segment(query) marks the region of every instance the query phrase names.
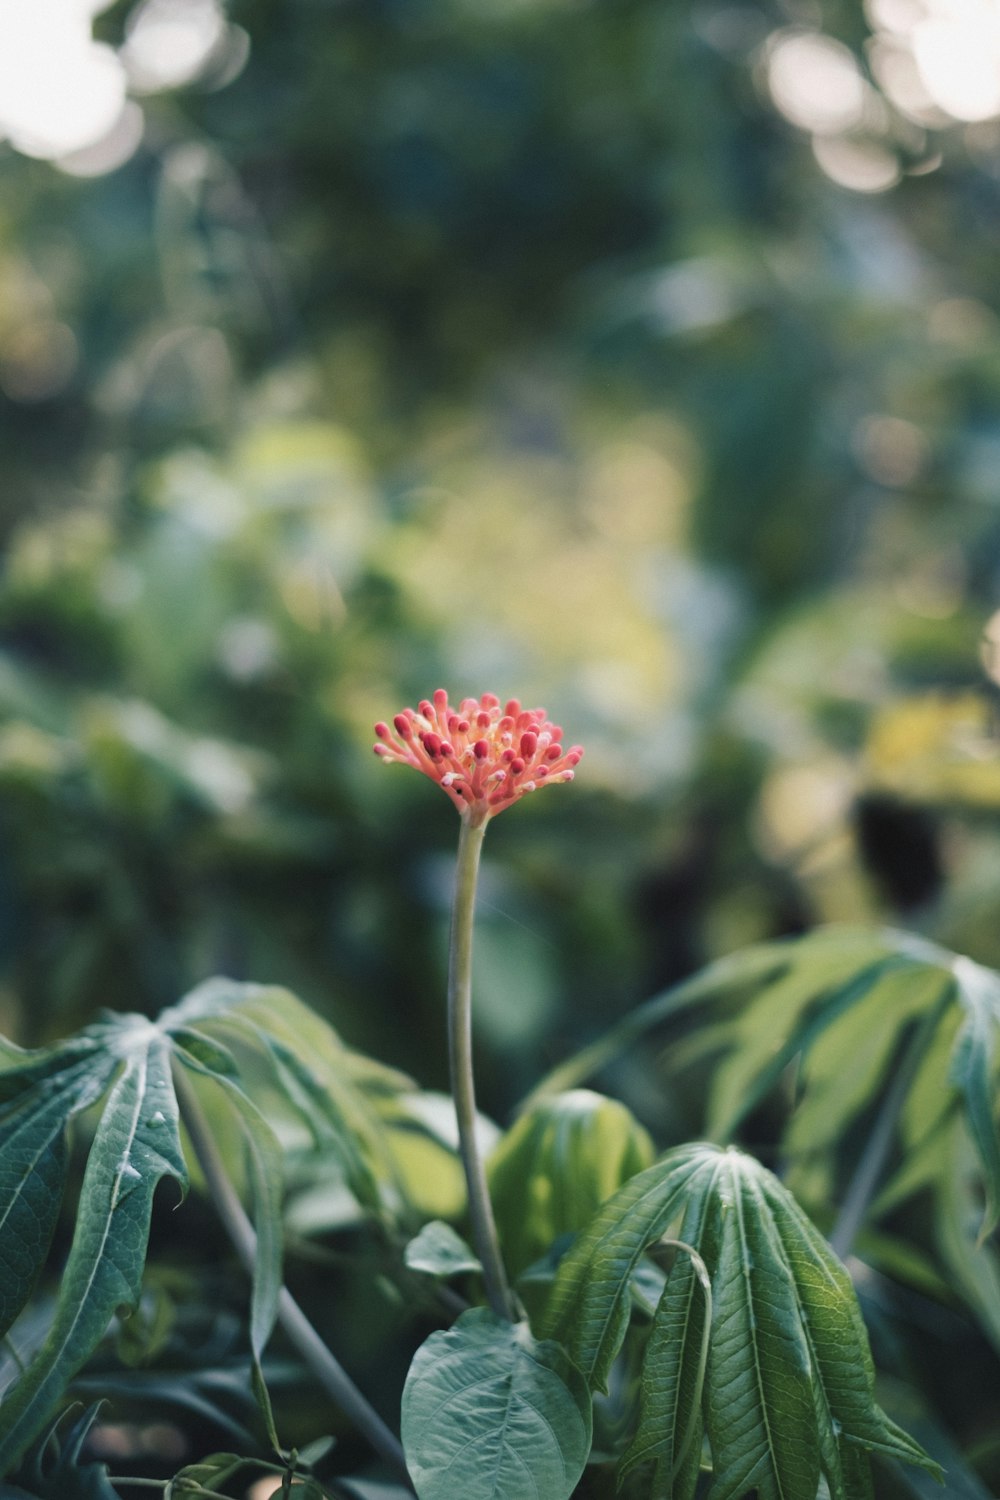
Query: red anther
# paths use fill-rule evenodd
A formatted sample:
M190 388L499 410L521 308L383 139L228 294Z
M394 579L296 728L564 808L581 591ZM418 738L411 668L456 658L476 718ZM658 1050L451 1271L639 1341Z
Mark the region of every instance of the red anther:
M483 729L489 728L491 723L491 717L489 713L481 710L476 717L477 726Z
M398 733L404 738L412 738L412 723L407 715L400 713L395 716L393 722Z
M421 734L420 738L423 745L428 754L432 759L437 758L441 751L442 747L442 742L439 736L430 730Z
M523 772L525 767L525 761L519 757L514 757L510 763L510 767L512 774L519 774Z
M456 731L462 734L467 734L470 728L470 724L468 718L461 718L458 722Z
M512 732L514 727L514 719L508 715L501 718L497 726L498 732L502 734L508 734Z
M446 714L448 707L448 696L446 690L440 688L434 691L433 698L434 704L440 714Z
M549 745L545 753L545 758L551 762L560 758L563 752L561 744L554 743Z
M491 693L484 693L480 701L484 709L494 708L499 706L499 699Z
M563 732L561 726L551 724L548 726L552 739L555 741L561 740Z
M454 749L450 742L446 741L442 741L440 745L440 752L442 756L449 757L454 756Z
M574 766L583 758L584 750L582 746L572 746L567 755L567 761L569 765Z
M537 735L533 732L528 731L522 734L520 742L520 749L523 755L528 759L533 756L537 748Z
M507 702L504 711L505 716L515 718L521 713L521 702L516 699L512 699Z
M378 738L384 740L389 738L390 732L387 724L381 721L375 724L375 732Z
M515 757L513 749L507 748L502 753L500 758L502 762L508 765L514 760Z
M546 765L542 764L535 769L534 774L537 779L545 779L549 774L549 769Z
M485 739L479 739L474 746L474 753L477 760L483 760L487 758L489 754L490 747L488 743Z
M424 699L418 704L418 708L421 715L426 718L434 718L434 712L433 706L428 700Z

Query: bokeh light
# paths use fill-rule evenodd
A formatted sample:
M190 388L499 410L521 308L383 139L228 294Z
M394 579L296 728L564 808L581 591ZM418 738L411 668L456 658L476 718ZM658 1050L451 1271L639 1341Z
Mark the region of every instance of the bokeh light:
M113 48L92 39L92 17L106 6L107 0L6 0L0 11L0 130L7 134L15 148L28 155L51 159L92 146L112 130L122 113L126 97L126 74Z

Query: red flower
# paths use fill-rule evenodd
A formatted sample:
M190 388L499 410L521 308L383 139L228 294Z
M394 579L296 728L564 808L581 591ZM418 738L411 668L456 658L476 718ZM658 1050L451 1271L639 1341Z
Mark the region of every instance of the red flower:
M544 709L523 710L518 700L511 700L501 709L499 698L485 693L480 700L464 698L457 709L449 706L447 693L441 688L434 693L433 702L422 700L417 710L406 708L393 720L394 731L384 722L377 723L375 753L384 759L411 765L441 785L457 808L476 827L526 794L548 783L572 780L584 749L576 745L565 751L561 743L562 729L547 720Z

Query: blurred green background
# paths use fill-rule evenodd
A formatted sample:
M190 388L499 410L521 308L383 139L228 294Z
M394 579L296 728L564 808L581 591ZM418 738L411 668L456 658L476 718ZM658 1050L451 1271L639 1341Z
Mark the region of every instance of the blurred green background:
M1000 541L1000 44L993 7L920 0L731 3L697 0L144 0L110 5L9 2L0 24L0 453L0 1024L26 1045L76 1028L102 1006L153 1012L213 971L290 985L355 1043L441 1087L443 968L455 813L431 784L371 756L371 724L444 684L456 696L488 690L543 704L587 753L576 782L521 806L490 828L478 943L482 1102L501 1118L545 1068L666 982L745 942L830 920L897 921L996 964L999 778L994 732Z

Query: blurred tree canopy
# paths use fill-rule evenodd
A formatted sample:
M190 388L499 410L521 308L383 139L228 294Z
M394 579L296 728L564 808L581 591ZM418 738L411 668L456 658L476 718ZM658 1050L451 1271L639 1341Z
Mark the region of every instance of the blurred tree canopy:
M0 145L0 436L4 465L0 597L0 1005L5 1030L30 1043L80 1024L100 1005L151 1012L212 971L291 984L351 1039L439 1084L443 956L454 817L426 783L381 768L370 754L371 723L444 683L456 694L488 689L544 703L588 749L577 782L491 831L481 919L481 996L485 1105L501 1113L558 1053L691 966L739 943L837 918L898 919L993 964L1000 959L994 901L1000 848L991 646L1000 542L1000 299L994 274L1000 152L997 118L919 98L899 5L632 0L232 0L194 0L184 15L213 15L217 37L189 78L173 88L141 74L163 6L144 0L103 9L94 33L128 62L134 147L112 171L80 152L59 163Z

